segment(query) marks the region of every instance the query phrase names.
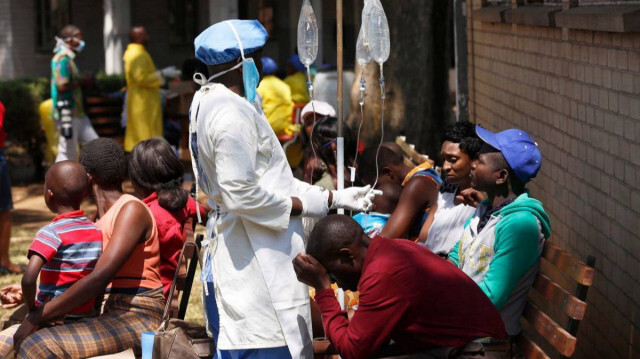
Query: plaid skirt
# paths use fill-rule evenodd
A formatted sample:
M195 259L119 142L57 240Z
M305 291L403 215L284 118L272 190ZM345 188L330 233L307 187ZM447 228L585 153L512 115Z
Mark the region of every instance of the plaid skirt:
M73 323L39 330L25 339L20 348L18 358L42 359L49 358L83 358L118 353L133 347L136 356L141 356L141 333L145 331L156 331L160 324L164 310L164 298L162 288L138 295L111 294L104 304L103 313L99 317L83 319Z

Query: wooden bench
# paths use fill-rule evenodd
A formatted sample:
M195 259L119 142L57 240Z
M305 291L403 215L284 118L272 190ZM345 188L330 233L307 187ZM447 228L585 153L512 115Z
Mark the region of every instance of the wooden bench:
M86 100L86 106L85 111L91 122L95 130L100 137L108 137L112 138L118 142L121 142L124 135L124 130L121 126L121 121L123 106L123 100L119 98L99 97L88 97Z
M546 242L542 255L540 271L528 295L528 301L523 314L523 332L516 339L518 351L526 358L536 359L560 357L565 358L571 357L574 353L577 341L576 337L579 323L584 317L587 306L586 299L588 288L593 284L595 259L593 256L588 256L585 263L569 254L552 243Z

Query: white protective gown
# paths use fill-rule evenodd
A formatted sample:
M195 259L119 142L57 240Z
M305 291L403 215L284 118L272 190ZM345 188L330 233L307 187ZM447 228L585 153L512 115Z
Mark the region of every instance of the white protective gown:
M300 217L290 217L292 203L290 197L309 190L312 186L294 179L282 149L266 118L258 108L220 84L208 84L195 94L192 104L190 130L196 142L191 145L200 189L209 196L209 205L220 215L210 214L207 226L211 253L216 302L220 316L220 332L217 344L220 349L228 350L264 348L288 346L293 358L312 358L311 321L307 286L297 281L291 260L299 253L304 251L303 228Z

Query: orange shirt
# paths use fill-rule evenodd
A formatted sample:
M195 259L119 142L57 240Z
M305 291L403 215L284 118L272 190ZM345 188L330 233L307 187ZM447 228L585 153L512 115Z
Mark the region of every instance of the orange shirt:
M116 292L121 293L133 294L156 289L162 287L162 284L159 272L159 265L160 261L159 252L159 243L156 223L151 212L143 202L136 198L127 194L123 194L96 224L102 230L103 236L103 251L107 248L115 227L116 219L120 211L125 204L131 201L137 201L141 203L148 212L153 222L153 228L151 236L143 243L137 245L127 260L115 275L107 291L112 293Z

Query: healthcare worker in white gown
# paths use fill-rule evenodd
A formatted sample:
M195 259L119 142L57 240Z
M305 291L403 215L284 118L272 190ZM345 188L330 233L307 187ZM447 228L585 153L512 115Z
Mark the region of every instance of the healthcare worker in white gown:
M203 272L205 310L209 327L216 340L219 358L313 358L308 288L296 280L291 260L305 249L301 216L322 217L333 207L361 211L370 209L374 194L368 187L356 187L330 192L297 180L293 176L281 146L256 100L256 89L260 76L262 48L267 41L267 33L261 24L254 20L231 20L212 25L197 37L194 44L196 57L207 65L211 76L207 79L197 73L194 79L203 85L194 97L190 111L190 147L198 189L207 195L212 209L207 222L208 241Z

